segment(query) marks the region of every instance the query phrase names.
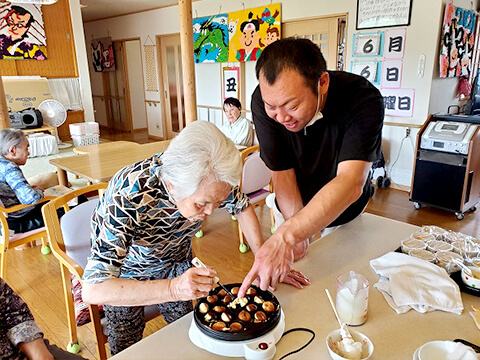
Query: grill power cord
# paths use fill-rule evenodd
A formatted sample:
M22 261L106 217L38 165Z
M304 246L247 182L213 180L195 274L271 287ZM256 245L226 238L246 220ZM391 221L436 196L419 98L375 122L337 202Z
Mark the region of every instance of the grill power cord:
M285 336L292 332L301 331L310 333L312 336L308 342L304 345L296 350L290 352L282 356L279 360L285 359L287 357L293 354L297 353L301 351L311 344L315 337L315 333L313 330L305 328L294 328L284 332L281 339Z

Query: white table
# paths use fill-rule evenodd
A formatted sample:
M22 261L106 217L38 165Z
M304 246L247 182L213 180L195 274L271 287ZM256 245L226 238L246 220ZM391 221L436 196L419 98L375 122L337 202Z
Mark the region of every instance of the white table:
M306 327L315 331L316 337L310 346L299 353L292 355L287 359L330 359L324 340L330 331L339 328L324 291L327 287L335 297L336 289L336 279L339 274L353 270L367 277L371 282L368 319L364 325L354 328L370 337L375 348L372 360L380 360L411 359L415 350L426 342L434 340L452 340L458 338L465 339L473 343L480 344L480 332L475 326L469 312L473 304L480 305L480 298L462 292L462 297L465 309L461 316L439 311L422 314L412 310L405 314L398 315L388 305L379 291L372 287L378 278L369 265L369 261L397 248L401 240L420 228L415 226L369 214L363 214L352 222L312 244L308 257L295 264L295 268L304 272L311 280L313 284L303 290L298 290L286 285L281 284L275 293L283 308L286 318L286 330L296 327ZM222 358L194 346L188 338L188 331L192 317L191 313L113 357L112 360L133 359L151 360L166 359L187 359L206 360ZM310 334L297 332L289 335L278 343L275 359L301 346L310 338Z

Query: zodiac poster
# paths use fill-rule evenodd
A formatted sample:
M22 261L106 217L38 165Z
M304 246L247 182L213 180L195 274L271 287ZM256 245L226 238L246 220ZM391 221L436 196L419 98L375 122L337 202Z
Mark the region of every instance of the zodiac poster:
M220 15L216 15L193 19L194 58L196 63L219 62L224 62L228 61L229 36L228 29L228 14L222 14Z
M281 38L281 5L280 3L229 13L229 23L228 27L229 33L229 61L238 61L242 62L249 61L256 61L265 47L277 40Z
M113 45L111 37L105 37L107 38L94 39L91 44L92 48L92 63L93 67L96 72L111 71L115 71L115 63Z
M0 2L0 59L9 60L22 60L26 59L35 60L47 60L46 42L46 38L41 5L20 3Z
M471 61L474 44L474 32L476 20L476 14L474 10L468 10L454 6L452 3L447 3L445 9L441 41L440 58L440 78L448 77L469 76L471 71Z

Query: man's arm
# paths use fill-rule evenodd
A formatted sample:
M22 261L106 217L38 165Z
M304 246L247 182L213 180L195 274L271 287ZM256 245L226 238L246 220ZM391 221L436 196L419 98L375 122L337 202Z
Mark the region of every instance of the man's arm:
M37 360L54 360L54 358L47 348L42 337L29 342L23 342L18 344L20 351L26 355L28 359Z
M281 212L285 220L289 219L303 208L303 205L301 195L298 186L294 169L288 169L290 170L278 171L271 171L274 191Z
M98 283L83 283L82 294L82 298L86 303L95 304L106 304L116 306L138 306L158 304L166 302L191 300L206 296L213 287L213 278L217 275L214 270L207 268L191 268L179 277L172 279L139 281L135 280L114 278Z
M254 265L245 278L238 296L244 295L247 288L255 279L259 278L261 289L266 290L270 286L274 288L278 282L283 280L289 272L294 260L294 255L293 251L296 244L301 242L320 231L327 226L360 197L372 163L357 160L343 161L338 165L337 176L321 189L306 206L280 226L277 230L264 244L256 255Z
M298 185L297 183L296 176L294 169L288 169L290 170L278 171L271 171L272 175L273 187L275 192L275 196L280 210L285 220L289 219L300 211L303 207L303 203ZM307 254L309 245L309 239L307 238L295 245L294 252L294 262L302 258Z
M257 217L252 205L250 205L240 213L235 215L240 225L240 227L243 232L253 254L256 254L258 250L262 244L262 237L260 225Z

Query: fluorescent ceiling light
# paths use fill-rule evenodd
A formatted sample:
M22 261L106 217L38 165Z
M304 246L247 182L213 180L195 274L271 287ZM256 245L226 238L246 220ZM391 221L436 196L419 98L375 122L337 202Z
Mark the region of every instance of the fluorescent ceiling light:
M14 0L10 2L13 3L18 3L33 4L44 5L48 5L56 3L59 0Z

